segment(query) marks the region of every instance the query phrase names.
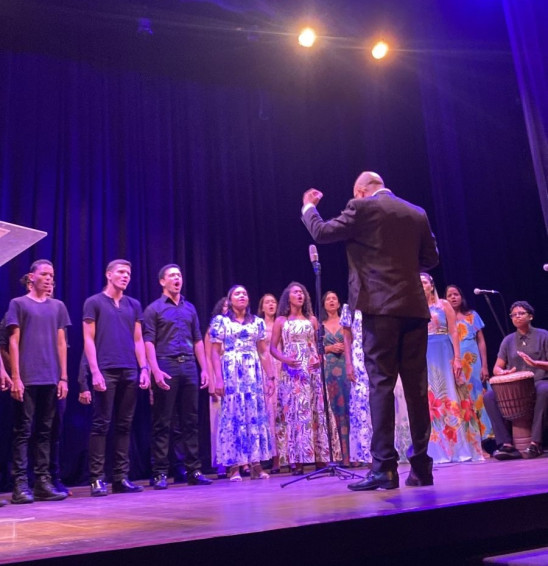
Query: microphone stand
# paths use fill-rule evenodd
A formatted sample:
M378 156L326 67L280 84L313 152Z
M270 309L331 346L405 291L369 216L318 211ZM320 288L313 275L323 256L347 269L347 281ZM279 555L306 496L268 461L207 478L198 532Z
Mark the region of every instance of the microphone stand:
M317 340L317 347L320 363L320 374L322 387L324 406L324 412L329 451L329 462L322 468L309 473L287 482L281 484L282 488L293 483L306 479L307 480L317 479L323 476L336 476L342 480L357 478L363 479L363 476L338 466L333 461L333 453L332 440L330 430L329 406L326 382L324 362L325 347L324 346L324 329L323 325L320 321L321 303L321 263L315 259L312 263L315 276L316 308L316 316L318 321Z
M503 340L504 339L506 335L503 329L499 319L494 309L490 298L487 294L483 294L484 297L490 309L493 316L502 335ZM506 333L509 334L509 332Z

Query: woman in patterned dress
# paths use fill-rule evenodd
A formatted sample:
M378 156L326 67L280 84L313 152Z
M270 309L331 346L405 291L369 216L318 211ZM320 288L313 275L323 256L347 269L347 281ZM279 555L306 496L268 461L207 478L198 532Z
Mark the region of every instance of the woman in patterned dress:
M266 328L266 336L265 341L267 349L267 356L270 357L274 380L272 381L273 387L273 392L271 396L267 397L267 407L272 444L272 467L270 471L271 474L276 474L280 472L280 467L276 436L276 421L278 406L278 382L280 370L280 362L271 356L270 351L270 346L273 326L275 321L278 304L277 300L274 295L268 293L262 296L259 302L257 315L264 319Z
M350 385L349 415L350 425L349 443L350 461L353 466L372 462L370 449L372 432L369 401L369 379L365 368L363 348L362 327L362 313L358 310L354 311L354 319L349 307L346 303L341 310L341 326L343 327L346 365L346 372Z
M303 285L293 281L284 291L280 299L277 318L274 324L270 349L271 355L282 363L279 384L279 400L280 406L277 418L277 438L281 466L289 464L294 475L303 475L303 465L316 462L318 466L329 460L329 453L320 370L320 364L316 344L317 319L313 316L309 294Z
M432 428L428 451L435 463L456 462L471 460L482 460L481 438L478 421L465 383L460 356L460 345L457 334L455 313L447 301L439 298L432 277L426 273L421 273L421 280L430 311L431 317L428 327L427 363L428 367L428 395Z
M266 332L264 320L251 314L249 304L249 299L246 289L239 284L231 288L228 294L228 310L226 315L216 317L211 324L210 337L212 344L212 358L216 381L216 394L222 398L217 441L217 461L230 468L229 479L233 481L242 481L238 466L251 463L251 479L268 479L269 475L262 470L260 462L271 458L271 443L266 405L266 396L272 394L272 386L273 374L269 359L266 355Z
M349 441L349 418L350 384L346 371L344 337L340 314L341 307L339 299L336 293L332 291L327 291L322 298L322 305L327 317L322 322L324 329L324 352L325 376L330 408L334 416L336 426L342 454L342 466L347 468L350 464Z
M447 300L455 312L458 338L459 338L463 375L466 381L465 386L468 390L480 425L482 440L493 436L492 425L484 407L483 396L488 387L489 373L485 339L482 330L485 325L477 312L469 308L460 288L455 285L448 285L445 294ZM484 456L488 455L484 451Z

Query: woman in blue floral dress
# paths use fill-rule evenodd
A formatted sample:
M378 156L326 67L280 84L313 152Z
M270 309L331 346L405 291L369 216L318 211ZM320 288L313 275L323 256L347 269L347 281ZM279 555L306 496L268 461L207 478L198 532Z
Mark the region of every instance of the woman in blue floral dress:
M283 292L279 302L278 315L274 324L270 349L272 356L280 361L282 365L279 382L279 406L277 422L277 435L280 465L289 465L295 475L303 474L303 465L316 462L320 466L329 461L329 453L320 369L320 364L316 344L317 319L313 316L309 294L304 286L293 281Z
M345 304L342 309L341 316L341 325L344 331L346 371L350 384L350 395L349 408L350 430L349 439L350 461L353 464L371 463L372 459L370 450L372 430L369 401L369 379L365 368L363 348L362 329L362 312L356 309L353 320L349 306Z
M432 277L426 273L421 273L421 280L430 311L431 319L428 325L428 345L427 352L429 405L432 427L428 451L435 463L457 462L483 459L479 424L465 385L460 355L460 344L457 336L454 311L447 301L439 298Z
M217 450L217 462L230 468L229 480L234 481L242 481L238 467L251 463L251 479L268 479L268 474L261 469L260 461L269 460L271 456L271 443L266 402L266 396L272 394L272 369L266 354L264 320L251 314L249 306L249 299L246 289L242 286L238 285L231 288L228 294L228 311L226 315L215 317L210 328L210 337L212 345L212 359L216 381L216 394L221 397L221 411L219 419Z
M494 436L490 420L484 407L483 396L488 387L489 373L485 339L482 330L485 325L477 312L469 308L460 288L455 285L449 285L446 289L446 299L454 310L456 317L457 332L460 343L460 347L463 375L466 381L464 385L467 389L474 406L475 411L480 423L482 440Z

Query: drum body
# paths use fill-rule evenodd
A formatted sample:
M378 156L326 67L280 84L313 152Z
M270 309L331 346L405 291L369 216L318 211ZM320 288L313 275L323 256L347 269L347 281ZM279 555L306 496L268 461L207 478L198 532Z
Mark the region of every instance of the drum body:
M489 380L495 395L499 409L503 417L512 422L512 432L516 448L521 451L525 450L531 442L531 427L535 403L536 392L534 383L533 372L529 371L522 371L504 375L494 376Z

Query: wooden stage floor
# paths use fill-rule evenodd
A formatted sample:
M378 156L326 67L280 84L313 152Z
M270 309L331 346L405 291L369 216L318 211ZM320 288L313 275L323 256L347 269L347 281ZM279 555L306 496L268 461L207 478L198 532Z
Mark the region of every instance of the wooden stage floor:
M478 556L548 544L548 456L534 460L453 464L436 467L434 487L410 488L403 485L409 466L400 466L400 490L353 493L346 488L348 482L335 477L324 477L279 487L292 476L282 474L263 481L251 481L247 478L240 484L218 479L210 486L171 485L167 491L154 491L151 487L138 494L111 494L102 498L91 498L87 487L73 488L74 495L63 502L41 502L28 505L10 505L0 509L0 564L41 560L45 564L112 564L118 560L126 564L249 564L325 564L478 563Z

